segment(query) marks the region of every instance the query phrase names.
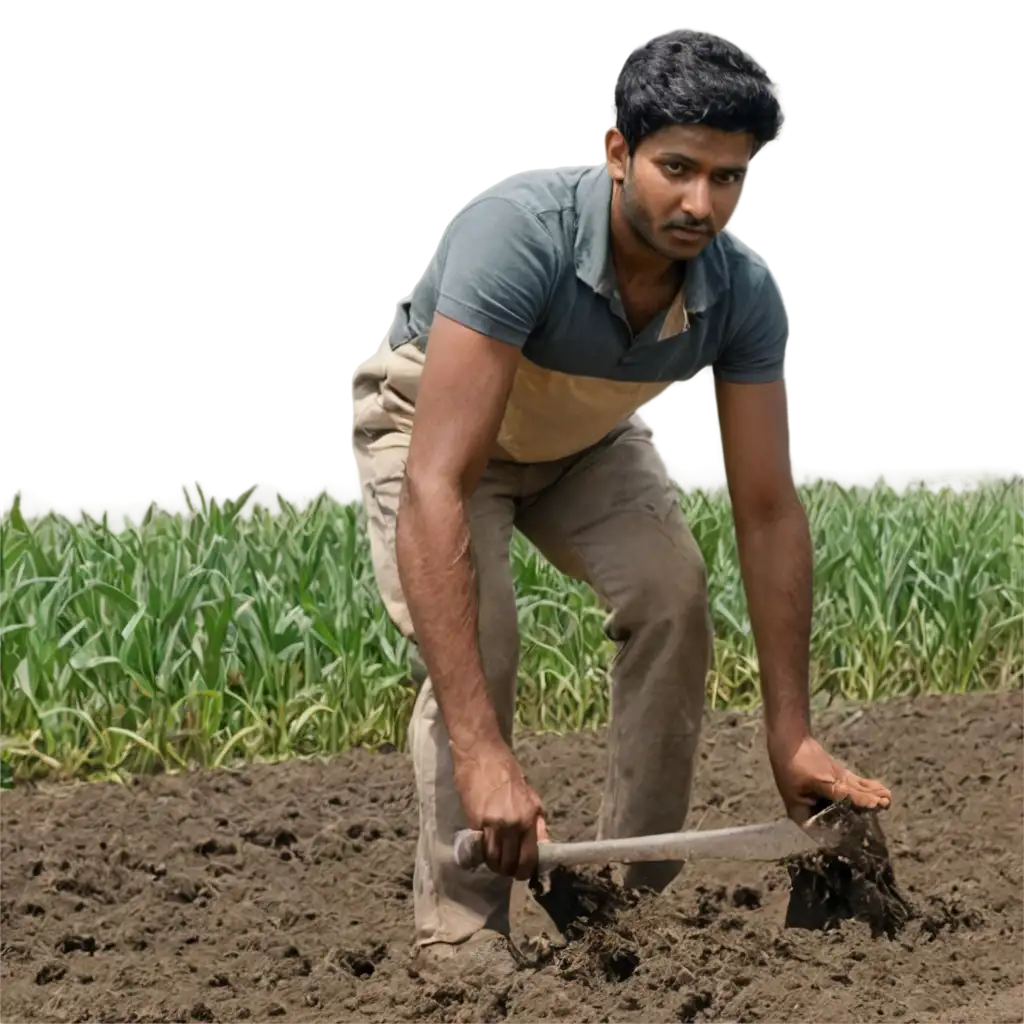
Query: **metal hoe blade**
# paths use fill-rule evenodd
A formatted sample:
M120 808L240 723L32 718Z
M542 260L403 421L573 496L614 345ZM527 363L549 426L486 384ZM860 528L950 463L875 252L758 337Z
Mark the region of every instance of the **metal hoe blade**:
M786 816L771 822L745 826L662 834L658 835L567 843L538 843L538 867L542 872L558 866L571 866L658 861L677 861L695 858L710 858L761 861L777 861L803 853L810 853L835 844L835 837L827 831L815 828L815 818L810 819L803 828ZM478 867L484 862L482 833L466 830L457 834L452 848L455 862L467 869Z

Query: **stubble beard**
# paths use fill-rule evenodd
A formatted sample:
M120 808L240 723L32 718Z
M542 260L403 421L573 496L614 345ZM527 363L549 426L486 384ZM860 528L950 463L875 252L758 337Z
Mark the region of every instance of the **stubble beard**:
M620 186L623 217L634 238L646 250L661 259L668 260L672 263L682 263L691 260L695 254L687 249L677 249L659 242L653 219L637 196L636 185L631 170Z
M673 261L677 261L682 258L679 254L663 247L657 240L657 235L652 218L637 195L632 169L630 169L621 184L621 207L624 218L635 238L643 245L658 256Z

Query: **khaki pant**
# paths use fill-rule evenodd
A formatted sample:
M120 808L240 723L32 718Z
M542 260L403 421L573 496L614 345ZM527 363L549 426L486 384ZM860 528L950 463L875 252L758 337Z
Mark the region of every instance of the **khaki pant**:
M467 509L479 604L479 648L483 668L506 740L512 741L519 642L514 586L510 571L510 541L517 528L562 572L588 583L610 611L606 632L619 645L611 674L611 718L607 772L598 828L598 837L617 837L673 831L682 828L688 807L712 644L705 567L648 429L635 417L615 428L602 442L576 455L553 462L526 465L504 461L490 461ZM453 833L467 825L454 783L447 733L428 678L419 689L409 730L419 800L420 826L414 874L416 943L460 942L484 926L507 932L512 880L492 874L486 867L468 873L450 863ZM375 575L386 608L398 628L414 641L411 619L400 589L395 553L395 528L409 439L408 430L382 428L382 414L410 416L416 374L406 372L423 358L410 346L392 354L385 345L356 372L354 449L360 475ZM625 884L663 888L680 872L679 863L635 865L626 872Z

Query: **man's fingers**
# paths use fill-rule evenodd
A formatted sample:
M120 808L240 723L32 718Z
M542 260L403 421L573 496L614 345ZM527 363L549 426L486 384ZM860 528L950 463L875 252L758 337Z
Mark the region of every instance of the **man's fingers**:
M520 828L512 826L486 826L483 831L484 859L488 868L496 874L519 877L523 852L530 853L525 844L528 833L523 833ZM536 861L536 842L534 838L532 858Z
M892 794L890 790L880 782L873 780L865 780L865 786L868 791L879 797L887 803L891 802Z
M892 795L885 786L879 785L863 785L858 787L858 793L865 799L876 800L887 808L892 801Z
M510 828L504 833L502 841L502 851L500 869L500 873L507 876L514 876L517 872L521 843L521 834L515 829Z
M538 842L550 842L550 835L545 821L543 817L538 817L537 822L537 838Z
M496 828L492 826L485 826L483 830L484 844L484 858L489 869L495 872L499 872L501 867L502 851L500 837Z
M887 787L878 780L865 778L860 776L853 772L845 770L846 781L853 787L875 793L882 796L887 796L891 797L891 793Z
M842 794L838 799L848 796L855 806L864 808L887 807L891 801L891 793L886 787L876 780L864 779L847 770L835 786L836 791Z
M530 827L522 837L522 843L519 851L518 866L515 876L518 880L524 881L529 879L533 874L537 864L537 829Z
M875 807L888 807L891 802L891 794L883 785L876 783L862 783L851 787L851 797L858 806Z
M863 790L851 789L850 799L854 806L864 809L872 809L888 806L888 801L879 796Z

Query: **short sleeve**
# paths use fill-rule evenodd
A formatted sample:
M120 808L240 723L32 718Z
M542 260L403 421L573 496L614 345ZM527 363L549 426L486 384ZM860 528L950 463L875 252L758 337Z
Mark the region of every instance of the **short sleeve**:
M446 232L443 263L435 308L437 312L480 333L521 347L544 317L558 271L558 247L539 216L514 202L500 197L488 197L479 200L460 212Z
M729 382L746 383L767 383L783 378L785 352L788 338L788 319L780 291L769 270L764 268L763 276L745 294L741 292L737 297L739 325L732 333L715 363L713 371L716 378Z

